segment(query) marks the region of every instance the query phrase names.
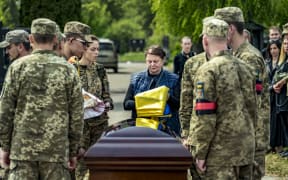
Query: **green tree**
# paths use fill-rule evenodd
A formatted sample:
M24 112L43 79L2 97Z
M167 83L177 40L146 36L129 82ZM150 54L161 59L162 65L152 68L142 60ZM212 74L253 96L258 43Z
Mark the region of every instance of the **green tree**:
M0 3L0 21L6 26L10 28L13 28L19 26L19 13L16 2L15 0L1 0Z
M144 38L145 36L145 34L140 25L136 23L131 23L130 19L122 19L112 24L105 34L104 33L104 37L108 37L114 40L120 47L119 51L122 53L129 51L129 40L132 38Z
M62 30L67 21L78 20L78 22L81 18L81 0L44 0L39 1L31 0L21 0L20 9L20 22L22 26L30 27L31 23L33 19L42 17L44 18L48 18L58 23Z
M106 4L102 4L100 0L96 1L95 0L93 1L86 1L82 3L82 12L81 17L82 15L82 21L90 26L91 26L92 30L93 33L98 36L103 36L107 30L107 29L112 22L112 17L110 12L108 9L108 5Z
M212 16L215 9L227 6L235 6L240 7L243 11L245 21L249 21L251 20L259 24L261 24L267 27L271 25L282 25L287 22L288 16L286 10L288 6L288 0L219 0L204 0L200 1L192 0L175 0L171 1L155 0L150 0L152 4L152 9L156 15L154 21L154 25L155 29L152 40L154 40L165 35L170 35L170 37L180 37L186 35L191 36L194 42L199 40L198 39L202 29L202 19L208 16Z
M125 52L129 50L129 40L135 38L146 38L152 34L152 30L150 25L154 17L151 11L151 7L149 2L141 0L117 0L119 1L111 0L83 0L82 3L82 18L83 22L91 26L92 30L97 36L102 37L106 37L111 39L115 41L120 47L120 53Z

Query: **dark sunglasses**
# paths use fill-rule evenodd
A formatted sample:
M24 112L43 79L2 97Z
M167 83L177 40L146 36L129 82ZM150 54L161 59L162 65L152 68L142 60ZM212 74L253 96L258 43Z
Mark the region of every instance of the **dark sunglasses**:
M80 42L80 44L81 42L83 46L87 46L88 44L88 42L81 39L75 38L73 39L76 40Z

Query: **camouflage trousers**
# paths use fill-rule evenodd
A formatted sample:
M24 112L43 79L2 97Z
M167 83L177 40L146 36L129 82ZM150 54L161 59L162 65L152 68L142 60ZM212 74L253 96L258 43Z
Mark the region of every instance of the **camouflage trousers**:
M251 180L252 178L252 170L253 168L252 163L251 165L241 166L226 166L228 167L222 166L207 166L207 170L206 171L203 175L203 178L200 179L209 180Z
M265 174L265 155L266 151L262 150L264 151L257 151L255 152L253 168L253 180L261 180L261 179Z
M69 171L67 167L67 163L59 162L60 163L54 162L49 162L29 161L23 161L11 160L10 165L10 170L8 179L11 180L40 180L38 179L45 180L70 180L70 175Z
M0 180L8 180L9 170L10 169L3 169L5 168L2 169L1 167L0 172Z
M93 119L89 120L85 120L84 124L82 140L81 141L81 146L85 148L86 151L90 146L91 146L96 143L101 136L103 132L107 129L108 125L108 119L106 118L102 118L97 120ZM78 161L75 173L76 180L83 180L87 178L88 169L86 165L84 164L83 157L81 157Z

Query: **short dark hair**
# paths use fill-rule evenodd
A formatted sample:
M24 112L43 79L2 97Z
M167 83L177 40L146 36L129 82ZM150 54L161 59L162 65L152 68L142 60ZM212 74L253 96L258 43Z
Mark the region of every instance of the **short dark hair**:
M145 56L146 58L147 54L150 54L158 56L162 59L164 59L166 55L166 54L163 48L158 45L153 45L149 47L148 48L145 52Z
M240 35L243 35L244 29L244 22L228 22L229 26L230 24L233 25L234 25L237 31Z
M17 45L18 45L22 43L26 51L30 51L31 48L30 43L29 41L26 42L25 40L24 42L19 42L14 44Z
M72 38L83 38L83 36L79 35L81 34L75 33L65 33L65 39Z
M35 33L37 34L32 34L36 43L41 43L46 44L44 43L49 43L53 42L53 40L56 36L57 35L49 34L39 34Z

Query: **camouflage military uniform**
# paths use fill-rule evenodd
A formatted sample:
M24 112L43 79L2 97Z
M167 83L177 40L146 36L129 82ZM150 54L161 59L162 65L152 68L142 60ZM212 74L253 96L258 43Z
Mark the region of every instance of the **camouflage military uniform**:
M252 69L235 58L231 56L228 52L221 52L199 68L195 76L194 89L195 98L193 103L196 110L193 110L189 136L191 136L193 149L192 148L193 157L200 159L206 159L207 173L214 176L215 180L222 171L215 172L209 171L216 167L236 167L249 165L253 162L255 143L254 126L256 119L257 112L255 108L256 104L255 83ZM205 104L205 102L216 105L217 109L213 110L197 108L199 106Z
M233 56L229 50L225 50L227 41L228 29L229 27L227 23L221 20L213 18L205 18L203 22L203 45L207 54L210 54L211 59L198 68L194 80L194 86L193 93L195 98L193 100L193 109L190 127L190 133L192 145L192 154L196 160L196 164L205 179L252 179L252 166L255 148L255 140L254 127L257 121L255 79L252 68Z
M183 74L182 76L180 106L179 113L182 131L181 135L183 138L187 138L189 134L190 124L191 117L193 108L193 97L194 81L195 75L199 67L204 63L208 61L205 51L204 53L199 54L188 59L186 63L185 64ZM191 143L187 143L190 144L192 143L188 140Z
M14 30L7 32L7 34L5 36L5 40L1 42L0 43L0 48L6 48L11 45L20 43L29 42L29 33L23 30ZM0 180L1 178L5 179L8 179L9 169L0 168ZM14 54L14 57L9 57L10 59L10 63L19 58L20 58L21 55L18 52L17 57ZM10 54L8 53L7 53L8 55ZM16 59L14 59L15 57Z
M191 145L191 138L188 138L190 127L190 123L193 107L193 97L194 81L195 75L199 67L204 63L208 61L208 60L207 56L205 52L199 54L188 59L184 66L183 75L182 73L181 90L180 105L179 114L182 131L181 136L182 138L187 139L187 143L190 148ZM190 169L190 176L191 174L193 180L195 180L200 179L200 175L197 172L195 168L194 163Z
M260 52L253 46L249 42L245 42L237 49L233 49L234 55L253 67L256 78L257 103L258 119L255 129L256 140L255 157L254 179L260 179L264 176L265 170L265 154L269 144L270 130L269 114L270 110L269 104L269 83L264 60ZM215 9L214 16L220 19L227 21L228 23L239 22L244 24L244 19L243 14L241 9L236 7L224 7L226 8Z
M54 177L51 179L70 179L67 165L69 157L76 157L79 141L82 133L83 121L83 101L80 80L74 67L66 62L66 60L57 56L52 50L34 50L32 54L21 58L14 62L9 68L5 80L4 87L1 94L0 109L0 140L3 150L10 153L11 162L9 179L46 179L47 175ZM55 35L56 23L47 19L37 19L32 22L31 31L33 33L47 34L47 33Z
M269 114L270 110L269 104L269 86L268 77L265 66L264 60L260 52L254 47L249 43L245 42L238 48L234 55L253 67L254 71L258 78L257 81L262 81L263 89L261 93L258 93L257 97L258 119L257 124L255 129L256 131L256 149L254 158L257 164L255 171L258 175L258 179L264 176L265 168L265 155L267 148L269 144L270 128Z
M113 102L110 96L109 82L106 71L103 65L95 63L90 66L84 66L75 64L81 80L82 86L84 90L96 96L105 102L109 102L113 106ZM105 111L101 116L89 119L84 120L83 136L80 142L80 147L86 150L91 146L97 142L97 141L108 126L108 116ZM76 179L83 179L83 178L87 172L87 168L84 163L82 158L78 163L75 175L76 173Z

